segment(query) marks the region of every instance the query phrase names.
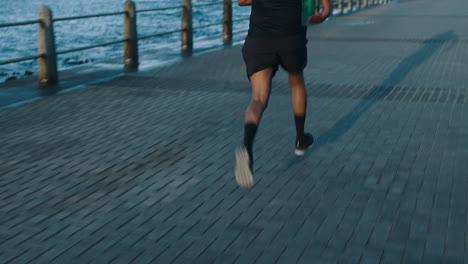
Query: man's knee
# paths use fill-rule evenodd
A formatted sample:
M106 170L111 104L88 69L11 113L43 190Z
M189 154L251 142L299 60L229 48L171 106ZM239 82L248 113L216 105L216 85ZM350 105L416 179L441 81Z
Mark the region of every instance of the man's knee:
M268 100L267 100L260 98L253 98L252 100L252 104L261 109L264 110L267 108L268 104Z
M301 72L299 73L290 73L288 74L290 83L292 85L303 85L304 83L303 73Z

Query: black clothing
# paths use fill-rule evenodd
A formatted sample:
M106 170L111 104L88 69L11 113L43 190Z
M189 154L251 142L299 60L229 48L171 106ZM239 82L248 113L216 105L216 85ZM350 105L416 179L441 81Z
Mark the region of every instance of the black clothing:
M252 0L252 9L250 19L250 24L248 36L252 38L279 37L301 34L305 34L307 29L308 28L302 25L302 0Z
M303 71L307 64L307 38L301 34L293 36L289 36L280 38L253 38L247 37L242 50L243 57L246 65L248 77L257 72L268 68L273 67L275 74L280 64L289 73L297 74Z
M250 163L249 165L251 170L253 169L253 144L255 136L257 132L258 126L257 124L247 123L244 127L244 139L243 143L248 152Z
M249 77L256 72L272 67L275 74L280 64L288 73L301 73L307 64L307 39L306 35L307 27L302 25L302 0L253 0L252 3L249 32L242 50L243 56L247 69L247 76Z
M302 140L304 138L304 134L305 118L305 114L301 116L297 115L294 116L295 123L296 129L296 139Z

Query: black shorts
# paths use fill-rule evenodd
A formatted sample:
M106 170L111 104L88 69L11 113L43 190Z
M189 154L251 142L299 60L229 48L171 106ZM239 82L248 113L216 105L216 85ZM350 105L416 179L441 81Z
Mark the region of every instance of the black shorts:
M244 44L242 51L247 70L247 75L248 77L257 72L272 67L275 74L278 69L279 65L289 73L297 74L303 71L307 64L307 39L304 33L293 36L288 36L280 38L257 38L247 37Z

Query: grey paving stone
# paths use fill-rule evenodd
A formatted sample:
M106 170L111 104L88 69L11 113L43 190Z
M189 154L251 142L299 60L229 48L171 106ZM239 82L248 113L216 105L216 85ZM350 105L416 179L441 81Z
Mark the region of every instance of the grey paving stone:
M403 252L403 250L384 250L381 260L381 263L386 264L393 263L405 263L403 262L402 262Z
M406 246L405 251L403 257L403 262L406 263L416 262L421 263L423 260L424 252L426 245L426 241L424 240L411 240L411 239L406 242Z
M351 264L356 263L360 263L362 256L362 250L356 249L352 249L348 248L346 251L338 253L338 263Z
M179 240L181 241L176 241L166 250L160 255L153 260L156 262L169 263L176 262L179 257L187 250L192 246L194 242L192 241L187 241Z
M281 257L286 251L287 248L283 246L279 246L271 245L271 246L265 249L258 259L256 263L277 263Z
M362 256L360 264L361 263L380 263L382 258L383 252L383 250L381 249L377 249L367 248L364 252Z
M264 250L261 248L254 247L250 247L240 251L236 251L241 254L239 254L239 258L236 259L235 263L256 263L262 254Z

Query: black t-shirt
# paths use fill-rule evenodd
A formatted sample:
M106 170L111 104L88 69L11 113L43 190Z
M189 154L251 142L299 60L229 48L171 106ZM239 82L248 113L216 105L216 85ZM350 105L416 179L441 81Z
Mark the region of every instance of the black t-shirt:
M251 37L280 37L301 34L301 33L305 35L307 27L302 25L302 0L252 0L252 9L250 19L250 24L248 36Z

